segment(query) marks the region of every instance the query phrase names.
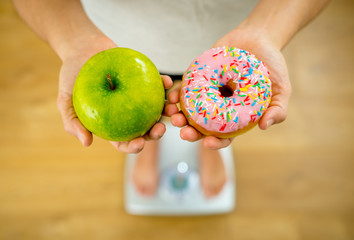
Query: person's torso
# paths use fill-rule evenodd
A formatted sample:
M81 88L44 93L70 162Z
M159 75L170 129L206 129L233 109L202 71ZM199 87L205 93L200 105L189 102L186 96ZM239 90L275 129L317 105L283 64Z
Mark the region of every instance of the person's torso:
M83 6L89 17L105 34L118 44L118 46L131 48L141 52L148 56L156 65L159 71L172 74L179 74L183 73L193 59L198 56L205 50L211 48L216 41L231 30L237 27L240 22L248 15L257 2L256 0L217 0L116 0L82 0Z

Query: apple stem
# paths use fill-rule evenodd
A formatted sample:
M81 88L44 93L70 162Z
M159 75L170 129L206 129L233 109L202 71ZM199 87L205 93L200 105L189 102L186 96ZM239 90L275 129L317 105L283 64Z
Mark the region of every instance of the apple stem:
M116 89L115 88L115 87L112 82L111 80L111 76L109 72L107 75L107 79L110 84L111 91L112 90Z

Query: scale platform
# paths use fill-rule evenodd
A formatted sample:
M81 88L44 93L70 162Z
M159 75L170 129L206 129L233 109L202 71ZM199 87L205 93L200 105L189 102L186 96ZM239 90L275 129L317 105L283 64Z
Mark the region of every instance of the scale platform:
M235 177L233 159L231 147L229 147L219 150L223 159L225 165L227 180L221 192L216 196L208 199L204 197L203 191L200 186L198 167L198 143L193 143L182 140L179 134L179 128L174 127L170 124L166 124L166 133L160 142L159 151L159 162L160 180L158 189L155 196L151 197L142 196L137 191L132 180L132 171L136 155L131 153L127 155L125 171L125 208L128 213L135 215L151 215L149 216L160 215L176 216L185 215L206 215L227 213L232 211L235 206Z

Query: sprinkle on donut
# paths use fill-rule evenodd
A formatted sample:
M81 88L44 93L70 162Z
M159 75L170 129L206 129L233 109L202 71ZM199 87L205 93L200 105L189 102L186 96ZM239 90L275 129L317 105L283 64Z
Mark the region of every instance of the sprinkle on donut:
M220 137L231 137L239 134L241 129L245 130L255 126L269 105L271 97L271 82L269 78L269 73L265 65L252 54L244 50L230 47L221 47L207 50L193 61L185 73L184 73L181 90L181 107L188 120L189 124L195 127L205 135L214 135Z

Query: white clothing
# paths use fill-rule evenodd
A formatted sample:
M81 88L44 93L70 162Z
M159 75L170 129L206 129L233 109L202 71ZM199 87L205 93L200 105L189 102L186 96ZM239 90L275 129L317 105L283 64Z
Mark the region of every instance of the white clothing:
M155 64L160 72L172 74L182 74L194 58L198 56L206 50L212 47L215 42L227 33L238 26L240 22L246 18L256 4L257 0L139 0L81 0L87 14L94 24L99 28L120 47L126 47L134 49L143 53L149 57Z

